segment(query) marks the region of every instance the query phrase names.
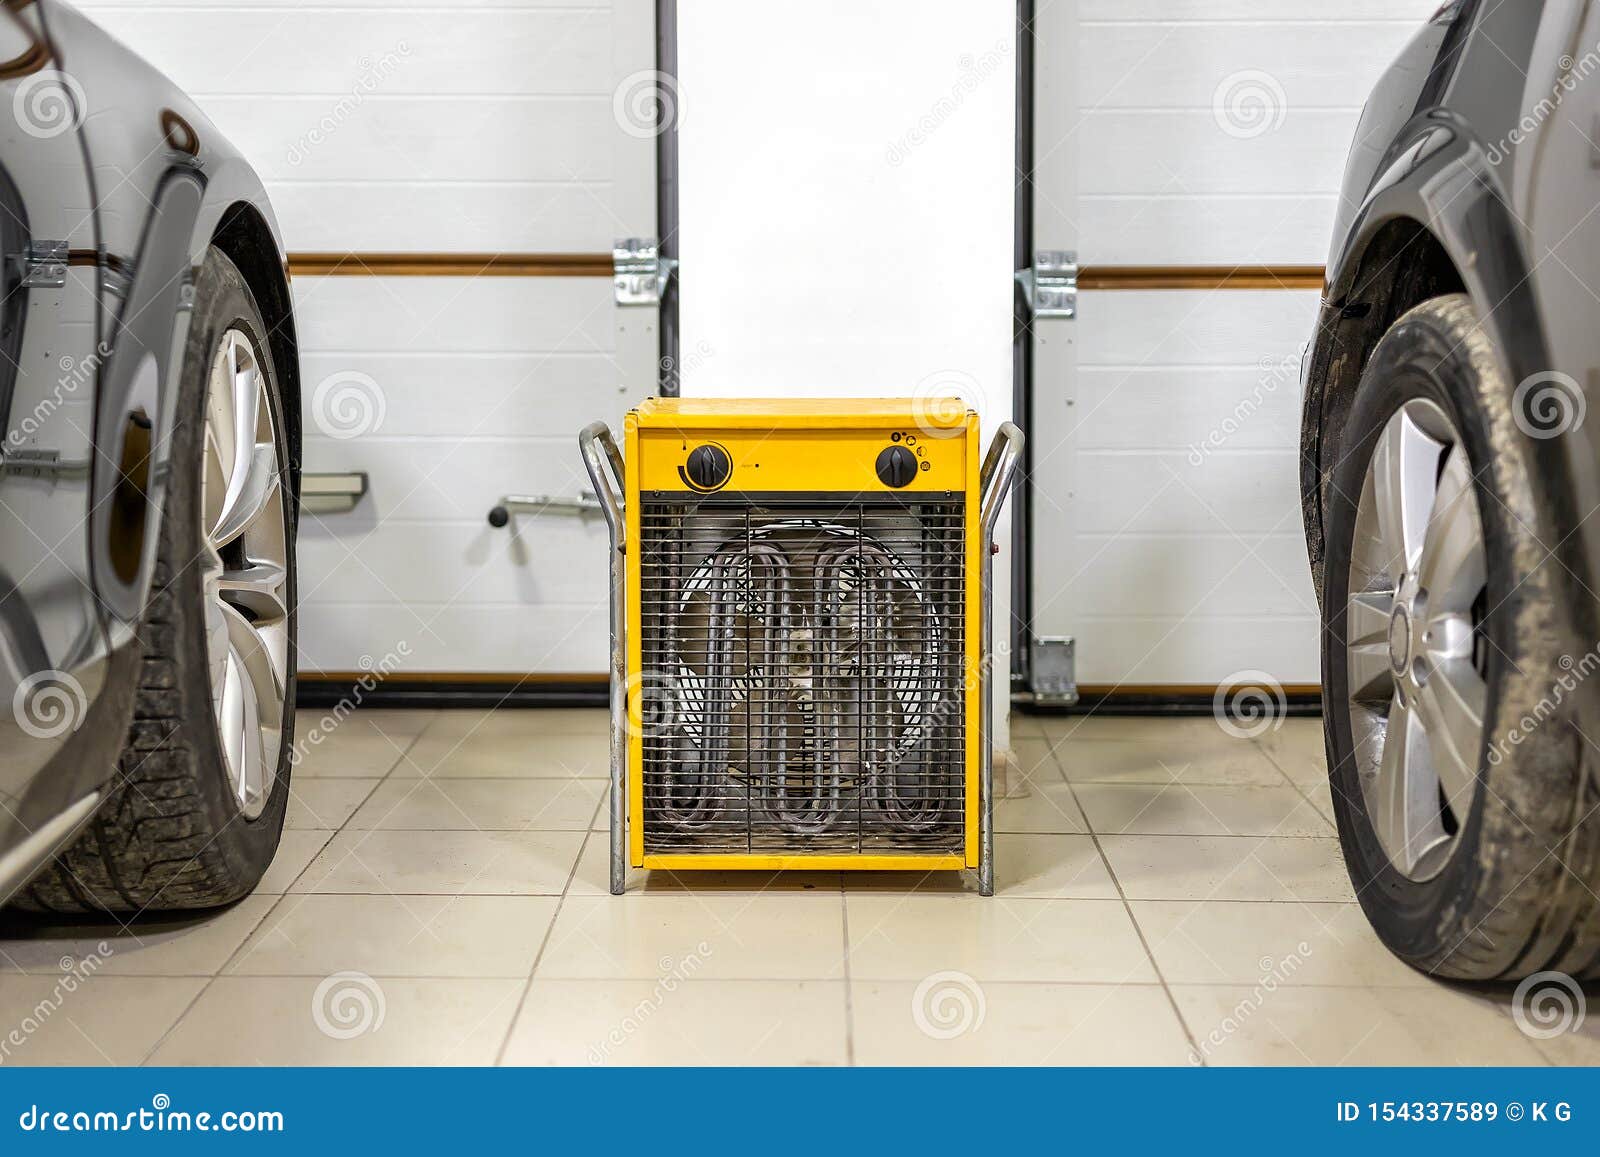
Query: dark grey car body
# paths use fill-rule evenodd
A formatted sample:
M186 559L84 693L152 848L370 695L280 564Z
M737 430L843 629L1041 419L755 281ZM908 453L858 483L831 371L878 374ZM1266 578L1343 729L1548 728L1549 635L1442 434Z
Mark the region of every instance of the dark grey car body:
M1304 518L1316 589L1323 595L1323 522L1329 479L1339 456L1338 439L1368 355L1391 324L1411 307L1442 293L1468 293L1513 385L1558 375L1577 385L1580 413L1600 388L1600 5L1587 0L1459 0L1442 8L1380 80L1365 109L1348 162L1316 338L1306 358L1301 471ZM1588 517L1600 504L1600 413L1557 437L1539 440L1535 503L1548 520L1538 537L1557 546L1563 632L1581 653L1597 643L1596 576L1600 576L1600 520ZM1579 696L1579 709L1590 724L1600 715L1595 694Z
M0 310L0 413L5 415L5 441L0 447L0 901L87 816L113 773L127 734L141 652L135 632L149 596L168 463L165 456L196 271L210 246L221 248L245 275L270 327L272 352L282 375L290 446L299 446L297 358L286 263L280 237L262 183L250 166L171 82L72 8L52 0L0 5L0 231L5 265Z

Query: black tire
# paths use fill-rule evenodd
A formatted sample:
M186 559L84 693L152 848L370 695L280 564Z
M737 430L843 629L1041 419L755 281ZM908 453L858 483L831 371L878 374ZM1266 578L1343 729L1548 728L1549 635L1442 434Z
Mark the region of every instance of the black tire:
M133 719L105 804L77 840L14 901L20 908L65 913L133 913L218 907L248 895L269 867L280 840L288 797L294 714L295 595L294 500L286 477L279 488L288 534L288 676L283 739L273 788L261 815L247 821L232 795L212 706L198 545L202 541L201 480L207 379L214 352L231 326L248 332L264 368L282 464L292 461L286 439L280 386L262 314L242 274L222 252L211 248L198 276L171 448L172 481L167 490L152 592L139 634L143 653Z
M1518 429L1509 406L1513 393L1467 296L1453 295L1427 301L1400 318L1378 344L1366 367L1350 412L1328 498L1323 645L1326 741L1338 831L1356 895L1382 941L1401 958L1431 975L1470 980L1512 979L1547 969L1592 976L1600 959L1600 916L1592 889L1600 885L1600 821L1592 817L1596 799L1581 766L1580 736L1559 711L1525 734L1520 722L1543 701L1548 705L1570 662L1588 646L1574 647L1555 613L1558 564L1550 555L1559 538L1533 496L1533 442ZM1398 872L1380 843L1358 779L1348 690L1346 616L1358 500L1378 436L1401 405L1414 398L1430 399L1444 410L1461 436L1476 483L1487 560L1486 669L1487 698L1477 792L1442 871L1418 882Z

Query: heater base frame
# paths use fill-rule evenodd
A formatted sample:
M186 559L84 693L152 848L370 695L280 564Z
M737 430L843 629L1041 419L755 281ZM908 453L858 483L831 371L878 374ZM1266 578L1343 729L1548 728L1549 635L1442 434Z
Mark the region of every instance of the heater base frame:
M642 869L681 871L716 870L915 871L961 870L971 867L963 853L931 854L820 853L814 854L731 853L645 853Z

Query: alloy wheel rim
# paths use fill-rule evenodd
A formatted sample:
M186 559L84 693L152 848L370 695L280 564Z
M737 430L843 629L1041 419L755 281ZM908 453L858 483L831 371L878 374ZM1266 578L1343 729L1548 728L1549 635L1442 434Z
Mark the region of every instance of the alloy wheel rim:
M246 819L259 817L270 798L281 752L288 667L288 551L287 522L281 490L281 465L272 409L258 352L250 336L236 326L225 332L210 365L206 399L202 480L200 564L203 576L206 633L212 705L225 766L235 802Z
M1465 445L1444 411L1430 400L1412 398L1387 421L1368 464L1357 511L1346 620L1347 685L1358 777L1374 832L1397 872L1418 882L1437 876L1451 856L1478 792L1487 696L1487 642L1483 629L1487 576L1484 537L1474 480Z

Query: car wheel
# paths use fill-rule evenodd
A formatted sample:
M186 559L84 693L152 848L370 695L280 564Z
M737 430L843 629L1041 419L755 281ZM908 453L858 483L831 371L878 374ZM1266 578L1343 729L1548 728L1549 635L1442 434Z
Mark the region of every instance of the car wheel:
M152 594L140 632L144 655L133 721L106 803L84 832L18 899L22 906L58 911L130 912L213 907L238 899L254 889L276 853L286 810L294 716L295 592L294 502L280 388L262 315L244 278L226 255L212 248L199 273L171 448L172 479L167 489Z
M1557 568L1545 513L1533 508L1530 440L1518 431L1509 407L1512 394L1468 298L1454 295L1428 301L1400 318L1374 349L1353 402L1327 500L1323 657L1326 738L1337 827L1356 895L1382 940L1408 963L1439 976L1478 980L1515 977L1546 969L1593 973L1600 950L1595 898L1597 837L1593 793L1580 769L1580 736L1560 709L1570 650L1553 615Z

